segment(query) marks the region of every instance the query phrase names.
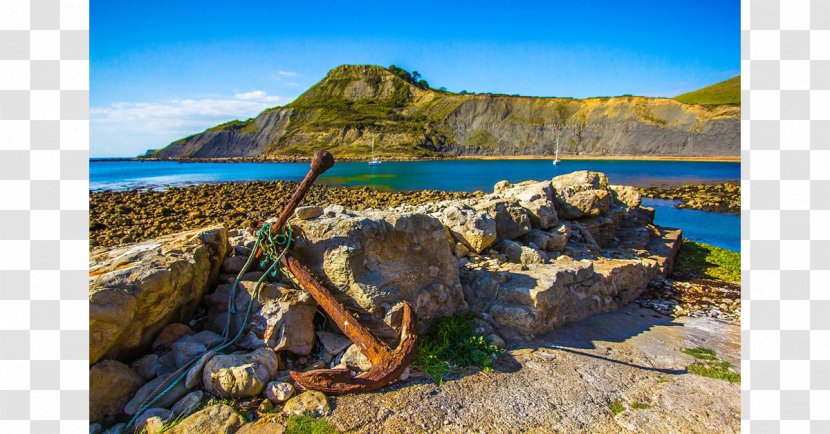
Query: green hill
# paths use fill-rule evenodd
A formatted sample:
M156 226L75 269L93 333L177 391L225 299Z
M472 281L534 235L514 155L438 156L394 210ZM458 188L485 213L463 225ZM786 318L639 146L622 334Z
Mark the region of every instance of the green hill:
M690 92L680 95L674 98L676 100L686 104L714 105L729 104L740 105L740 75L730 79Z
M376 156L389 159L423 158L460 156L551 155L558 140L564 155L691 155L714 156L739 154L740 108L733 105L691 105L667 98L652 98L635 96L601 97L583 99L486 94L454 93L432 88L417 76L394 66L388 68L372 65L342 65L331 70L323 79L287 105L267 109L254 118L227 122L177 141L152 155L157 158L306 158L318 149L326 149L339 158L366 159L374 141Z

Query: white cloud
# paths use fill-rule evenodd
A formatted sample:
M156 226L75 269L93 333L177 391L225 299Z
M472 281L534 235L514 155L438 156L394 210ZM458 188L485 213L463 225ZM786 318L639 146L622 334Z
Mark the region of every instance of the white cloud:
M235 119L246 119L255 116L263 110L276 105L288 103L294 98L279 96L272 96L261 90L241 92L230 97L191 99L174 99L156 102L120 102L102 107L94 107L90 108L91 136L91 156L135 156L149 149L160 148L180 138L202 131L207 128Z
M298 73L297 72L289 71L278 70L277 73L278 76L283 77L294 77L298 75Z

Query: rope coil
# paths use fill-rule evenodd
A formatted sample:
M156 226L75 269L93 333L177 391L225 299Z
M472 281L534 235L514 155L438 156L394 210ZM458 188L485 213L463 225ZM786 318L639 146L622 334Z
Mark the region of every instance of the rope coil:
M223 342L215 347L207 350L219 353L234 344L250 326L249 321L254 302L258 297L261 285L268 276L276 277L280 269L280 261L293 242L293 232L289 219L282 231L275 233L271 232L273 223L267 222L258 230L256 240L251 254L234 281L229 292L227 322L222 334ZM232 318L237 312L235 300L239 281L248 271L254 261L256 254L261 249L264 257L259 266L266 271L257 281L252 292L240 329L232 339L228 340L230 336ZM125 432L129 432L138 417L183 380L194 363L205 354L204 353L195 356L167 378L174 378L172 382L164 381L150 393L130 420L125 428Z

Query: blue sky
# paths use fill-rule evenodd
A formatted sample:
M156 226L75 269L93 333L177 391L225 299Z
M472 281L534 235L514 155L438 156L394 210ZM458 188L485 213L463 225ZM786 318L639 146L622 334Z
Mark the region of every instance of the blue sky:
M518 6L502 2L430 2L332 1L303 6L301 2L184 0L160 1L91 0L91 155L96 156L132 156L225 121L252 117L265 108L288 103L339 64L393 64L420 72L433 87L445 87L451 91L492 92L527 95L584 97L628 94L671 97L740 74L739 0L715 1L641 1L523 2Z

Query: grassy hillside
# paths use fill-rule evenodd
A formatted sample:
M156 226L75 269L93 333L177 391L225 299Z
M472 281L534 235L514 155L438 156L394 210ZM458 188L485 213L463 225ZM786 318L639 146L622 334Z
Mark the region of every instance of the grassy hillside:
M342 65L331 70L323 79L286 106L267 109L255 118L242 121L230 121L177 141L153 155L160 158L285 157L309 157L316 149L325 149L337 156L359 159L366 158L374 139L376 155L383 158L420 158L462 155L547 155L560 138L563 153L613 155L641 154L730 155L737 150L739 108L732 105L686 105L672 99L639 97L630 95L582 99L490 94L454 93L432 88L417 76L394 66L388 68L372 65Z
M673 99L686 104L712 105L731 104L740 104L740 75L710 86L680 95Z

